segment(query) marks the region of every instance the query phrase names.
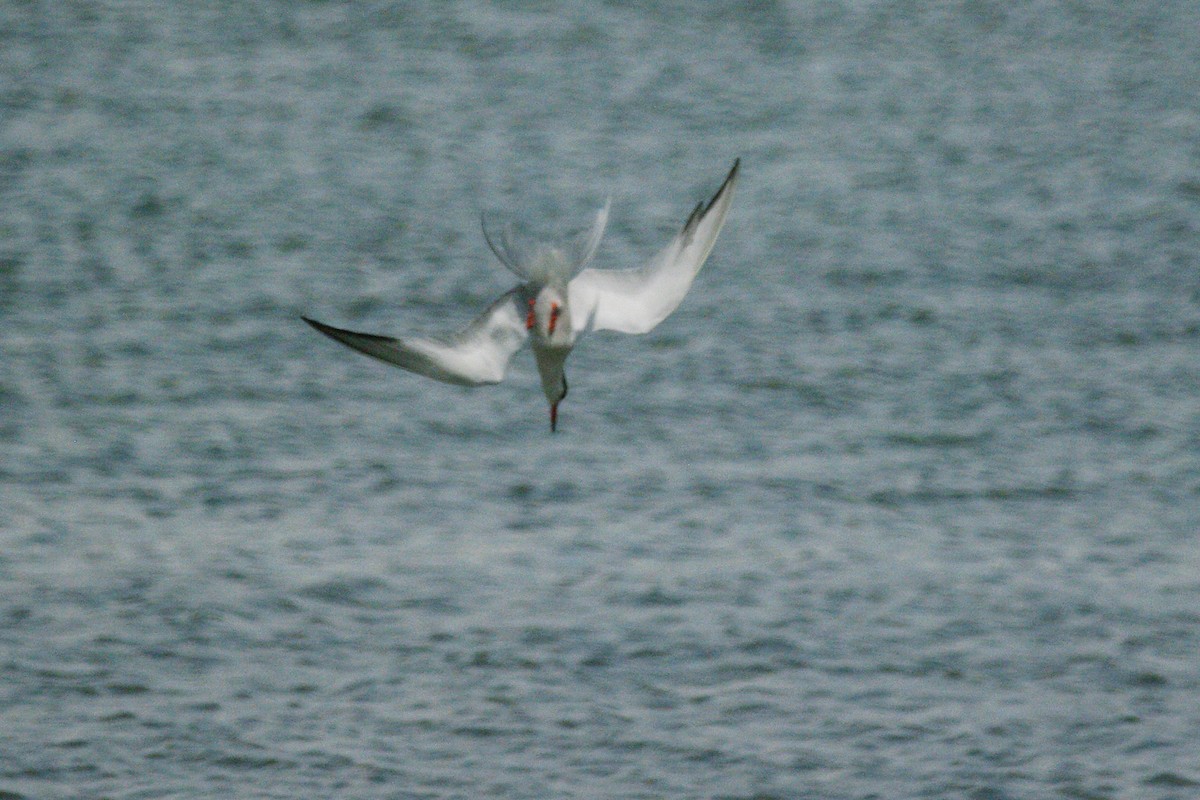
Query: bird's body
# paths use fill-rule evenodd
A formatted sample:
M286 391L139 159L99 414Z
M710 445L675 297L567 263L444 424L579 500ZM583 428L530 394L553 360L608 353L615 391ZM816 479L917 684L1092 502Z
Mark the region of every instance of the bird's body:
M678 307L710 251L727 215L740 163L736 161L722 185L708 204L700 203L672 242L644 267L627 270L586 269L603 235L609 211L608 203L598 214L587 236L576 251L540 245L530 250L515 241L509 228L494 236L485 219L484 230L488 244L500 261L524 281L503 295L462 331L444 338L395 338L344 330L304 317L318 331L358 351L410 371L445 382L471 386L500 383L512 357L528 340L532 348L550 410L552 431L556 429L558 405L568 392L563 365L580 335L587 330L613 330L628 333L646 333Z

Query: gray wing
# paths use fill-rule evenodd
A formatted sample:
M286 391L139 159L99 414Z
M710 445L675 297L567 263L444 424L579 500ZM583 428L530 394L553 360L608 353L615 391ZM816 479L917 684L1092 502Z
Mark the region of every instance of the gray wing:
M741 159L735 161L723 184L708 202L698 204L680 231L667 247L643 267L629 270L584 269L568 284L568 298L573 326L577 334L587 330L612 330L627 333L644 333L654 328L678 307L713 247L729 210Z
M340 329L306 317L302 319L323 334L355 350L406 370L449 383L471 386L498 383L503 379L512 357L529 338L522 307L523 287L517 287L502 296L464 330L443 339L425 338L395 338Z

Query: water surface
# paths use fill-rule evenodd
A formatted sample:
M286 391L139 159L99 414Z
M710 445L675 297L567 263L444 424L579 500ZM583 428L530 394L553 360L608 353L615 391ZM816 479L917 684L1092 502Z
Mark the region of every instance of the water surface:
M0 797L165 797L1189 798L1200 784L1200 558L1200 269L1200 42L1193 4L964 3L927 10L889 3L662 4L646 11L609 4L448 5L216 3L0 6L0 662ZM311 332L298 315L383 333L434 331L462 324L511 283L477 231L481 210L518 208L549 228L581 226L610 193L615 205L598 266L631 267L661 246L740 155L744 171L729 223L681 310L647 337L593 334L571 355L571 392L552 438L531 357L522 353L505 385L474 391L434 384L355 356Z

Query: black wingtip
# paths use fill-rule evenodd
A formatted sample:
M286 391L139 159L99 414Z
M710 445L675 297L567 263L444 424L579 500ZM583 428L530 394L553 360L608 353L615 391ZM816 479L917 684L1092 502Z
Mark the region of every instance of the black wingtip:
M727 176L709 204L711 206L716 200L736 178L740 168L740 157L736 157L734 162Z
M346 337L352 337L386 343L394 343L396 338L384 335L365 333L335 327L302 315L301 319L319 332L333 339L356 349L360 349L346 341Z
M719 188L707 202L701 201L696 206L685 222L683 228L685 232L689 231L702 220L734 183L740 168L740 156L734 162L729 172Z
M316 320L302 315L301 319L316 331L334 340L345 344L345 341L338 336L341 331L338 329Z
M701 203L697 208L697 212L694 212L693 217L698 213L701 217L718 202L718 201L732 185L736 178L740 168L740 157L734 159L735 160L730 170L722 184L707 203Z
M302 315L301 319L314 329L319 332L331 338L337 339L337 334L342 332L341 330L311 318Z

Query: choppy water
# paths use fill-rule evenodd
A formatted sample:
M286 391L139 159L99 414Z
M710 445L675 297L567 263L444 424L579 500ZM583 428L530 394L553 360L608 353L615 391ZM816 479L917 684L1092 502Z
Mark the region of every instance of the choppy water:
M904 3L605 4L181 3L0 3L0 797L687 798L1195 798L1200 787L1200 103L1200 13L1194 3ZM558 435L551 437L531 357L520 355L509 383L474 392L423 381L350 354L302 325L299 313L377 332L429 331L464 321L510 283L478 235L478 212L513 204L549 226L578 225L611 192L615 211L598 265L627 266L655 251L738 156L745 169L732 215L713 256L681 310L649 337L591 336L573 353Z

